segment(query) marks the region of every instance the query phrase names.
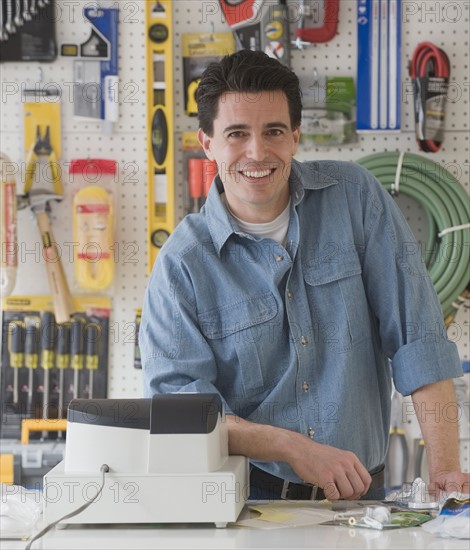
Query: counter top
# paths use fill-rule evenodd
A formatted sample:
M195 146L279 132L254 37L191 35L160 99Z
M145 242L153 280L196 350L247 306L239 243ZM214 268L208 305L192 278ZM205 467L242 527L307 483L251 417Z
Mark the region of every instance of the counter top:
M57 550L107 550L154 549L203 550L246 549L280 550L312 548L331 549L385 549L468 550L470 541L451 538L443 538L432 535L420 527L414 527L378 530L332 525L275 526L271 524L269 529L264 529L236 526L230 524L224 529L218 529L212 524L155 524L143 525L117 524L115 525L70 525L60 529L53 530L32 545L32 549ZM1 550L23 550L28 542L1 540L0 545ZM305 502L306 507L316 506L309 502Z

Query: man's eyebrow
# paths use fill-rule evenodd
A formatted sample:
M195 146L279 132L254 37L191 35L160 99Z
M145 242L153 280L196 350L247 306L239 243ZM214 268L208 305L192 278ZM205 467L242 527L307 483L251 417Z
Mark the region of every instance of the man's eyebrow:
M270 122L265 125L266 128L278 128L289 129L289 126L283 122Z
M224 133L236 130L245 130L250 128L249 125L245 124L234 124L229 126L224 129Z
M251 128L248 124L234 124L229 126L224 129L224 133L236 130L246 130ZM265 123L264 128L270 129L273 128L278 128L289 129L289 126L283 122L279 122L274 121L274 122Z

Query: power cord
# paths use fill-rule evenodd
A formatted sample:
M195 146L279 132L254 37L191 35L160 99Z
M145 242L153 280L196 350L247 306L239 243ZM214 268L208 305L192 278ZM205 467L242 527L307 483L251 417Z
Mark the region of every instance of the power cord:
M77 509L63 516L57 520L49 524L31 538L24 550L30 550L33 542L39 539L43 536L54 527L61 522L67 519L77 515L83 511L95 501L100 495L104 487L105 481L105 473L109 472L109 466L106 464L102 464L100 468L100 472L102 473L101 485L93 498L81 506Z
M435 130L436 120L444 119L444 103L445 95L442 95L443 90L434 82L432 94L427 83L429 78L437 80L442 79L447 84L450 74L450 63L448 57L444 51L428 41L419 44L414 51L410 65L410 75L415 84L415 107L417 119L423 126L418 133L417 139L420 149L425 152L438 152L443 142L432 139L426 139L426 118L428 117L435 122L429 125ZM440 92L435 91L436 85ZM429 102L430 107L426 106ZM434 95L435 99L431 101Z

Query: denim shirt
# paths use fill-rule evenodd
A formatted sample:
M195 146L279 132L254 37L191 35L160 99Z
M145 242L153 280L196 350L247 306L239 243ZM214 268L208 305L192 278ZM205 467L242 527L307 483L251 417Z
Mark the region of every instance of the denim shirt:
M293 161L290 177L291 211L285 247L270 239L254 237L241 231L220 198L221 183L217 176L201 213L185 216L160 251L147 288L139 336L146 396L170 392L220 392L227 411L251 421L274 425L301 433L320 443L353 451L369 471L385 461L390 421L391 375L398 390L405 396L423 385L462 375L456 346L447 339L441 308L412 233L394 201L369 172L351 162L302 162ZM281 478L299 482L299 478L286 462L253 463Z

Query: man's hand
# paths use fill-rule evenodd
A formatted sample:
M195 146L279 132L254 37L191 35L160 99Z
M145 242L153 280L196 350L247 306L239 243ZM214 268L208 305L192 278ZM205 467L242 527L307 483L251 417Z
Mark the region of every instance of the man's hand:
M433 479L432 477L428 486L428 490L431 495L437 499L450 494L456 491L459 495L464 494L470 494L470 474L457 471L441 471Z
M458 426L458 415L454 417L442 413L447 410L458 410L458 405L456 401L453 380L444 380L420 388L412 394L412 398L416 414L419 421L425 444L430 481L428 487L429 493L436 499L444 493L450 494L451 492L470 493L470 474L460 472Z
M371 482L371 477L367 470L354 453L317 443L304 437L305 441L299 448L300 453L293 449L293 458L289 461L296 474L306 482L317 485L323 489L325 495L329 500L348 499L357 500L367 492Z
M229 454L239 454L254 459L266 461L281 461L289 463L300 478L306 483L316 485L322 489L329 500L348 499L358 499L366 493L371 483L370 475L354 453L318 443L299 433L277 427L249 422L233 415L227 415L229 434Z

